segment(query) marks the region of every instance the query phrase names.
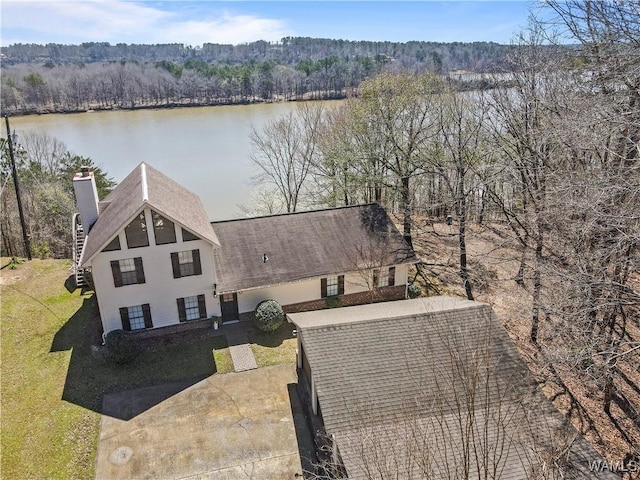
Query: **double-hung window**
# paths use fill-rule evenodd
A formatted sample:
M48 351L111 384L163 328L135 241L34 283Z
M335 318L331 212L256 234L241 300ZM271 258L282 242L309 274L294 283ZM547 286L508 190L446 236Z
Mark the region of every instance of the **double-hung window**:
M128 331L135 330L139 330L153 327L149 304L139 305L119 308L123 329Z
M327 282L326 295L329 296L334 296L338 294L338 276L329 276L331 277L327 277Z
M376 288L380 287L395 286L395 267L387 267L389 268L375 269L373 271L373 286Z
M322 298L345 294L344 293L344 275L340 275L336 276L330 276L321 279L321 296Z
M171 258L174 278L178 278L202 274L199 249L194 250L190 250L171 253Z
M189 276L194 275L194 268L193 251L183 251L178 253L178 258L180 274L180 277Z
M145 278L142 260L141 256L136 258L116 260L110 262L114 281L114 287L120 287L128 285L145 283Z
M177 304L179 316L179 321L182 322L193 320L202 319L207 317L206 304L204 293L200 295L187 297L177 299Z

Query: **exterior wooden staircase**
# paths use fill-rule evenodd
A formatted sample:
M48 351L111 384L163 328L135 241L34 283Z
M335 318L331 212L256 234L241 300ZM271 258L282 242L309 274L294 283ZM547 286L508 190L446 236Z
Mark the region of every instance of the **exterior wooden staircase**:
M84 270L80 265L81 256L84 244L85 236L84 230L80 220L80 213L74 213L72 221L72 231L73 235L72 246L72 258L73 256L72 272L75 278L76 287L81 287L87 285L84 273Z

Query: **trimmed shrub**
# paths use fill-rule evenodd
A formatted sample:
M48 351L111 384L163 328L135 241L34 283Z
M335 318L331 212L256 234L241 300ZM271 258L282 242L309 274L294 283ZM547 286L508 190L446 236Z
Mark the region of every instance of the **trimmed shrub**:
M421 287L417 284L413 283L408 286L408 295L411 299L419 297L422 295L422 291Z
M329 296L331 297L326 297L325 303L328 309L329 308L337 308L342 306L342 304L341 300L339 296Z
M255 323L258 329L264 332L271 332L276 330L281 326L284 321L284 313L282 307L274 300L263 300L257 307L255 313Z
M129 363L132 361L141 353L142 349L140 345L130 332L120 329L118 330L111 331L106 335L105 342L108 354L107 357L111 362L118 364L124 364Z

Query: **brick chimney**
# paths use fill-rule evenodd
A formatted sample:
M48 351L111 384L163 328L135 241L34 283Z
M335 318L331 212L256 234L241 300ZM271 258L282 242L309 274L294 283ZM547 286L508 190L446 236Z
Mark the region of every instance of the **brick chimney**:
M94 175L87 167L82 166L80 172L75 174L73 180L73 185L76 198L77 207L78 207L85 234L89 231L90 227L95 223L99 215L98 204L99 201L97 191Z

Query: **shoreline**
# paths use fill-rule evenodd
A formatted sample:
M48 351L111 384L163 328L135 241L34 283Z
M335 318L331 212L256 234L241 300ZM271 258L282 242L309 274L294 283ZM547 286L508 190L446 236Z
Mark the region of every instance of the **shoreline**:
M18 117L23 117L47 115L51 114L68 115L96 112L123 111L152 110L162 110L180 108L188 108L247 105L286 103L304 102L311 101L320 101L343 100L349 96L347 92L329 94L323 93L313 92L305 94L300 97L284 98L277 98L265 100L260 98L230 99L217 101L199 102L186 101L184 102L170 102L162 104L136 104L131 106L121 105L92 105L86 108L69 109L57 108L35 109L8 111L2 111L1 116Z
M220 98L203 101L193 101L187 99L162 103L141 103L108 105L92 104L76 108L63 108L59 106L51 105L39 108L11 109L4 109L0 112L1 116L20 117L35 116L53 114L74 114L94 112L115 111L156 110L166 109L245 105L297 102L341 100L358 96L358 88L349 88L341 91L313 91L298 95L292 94L275 96L269 99L265 99L258 97L247 97L239 96L227 98ZM502 87L509 87L511 81L507 80L488 81L485 77L471 80L462 80L448 77L447 81L459 92L478 90L482 91Z

